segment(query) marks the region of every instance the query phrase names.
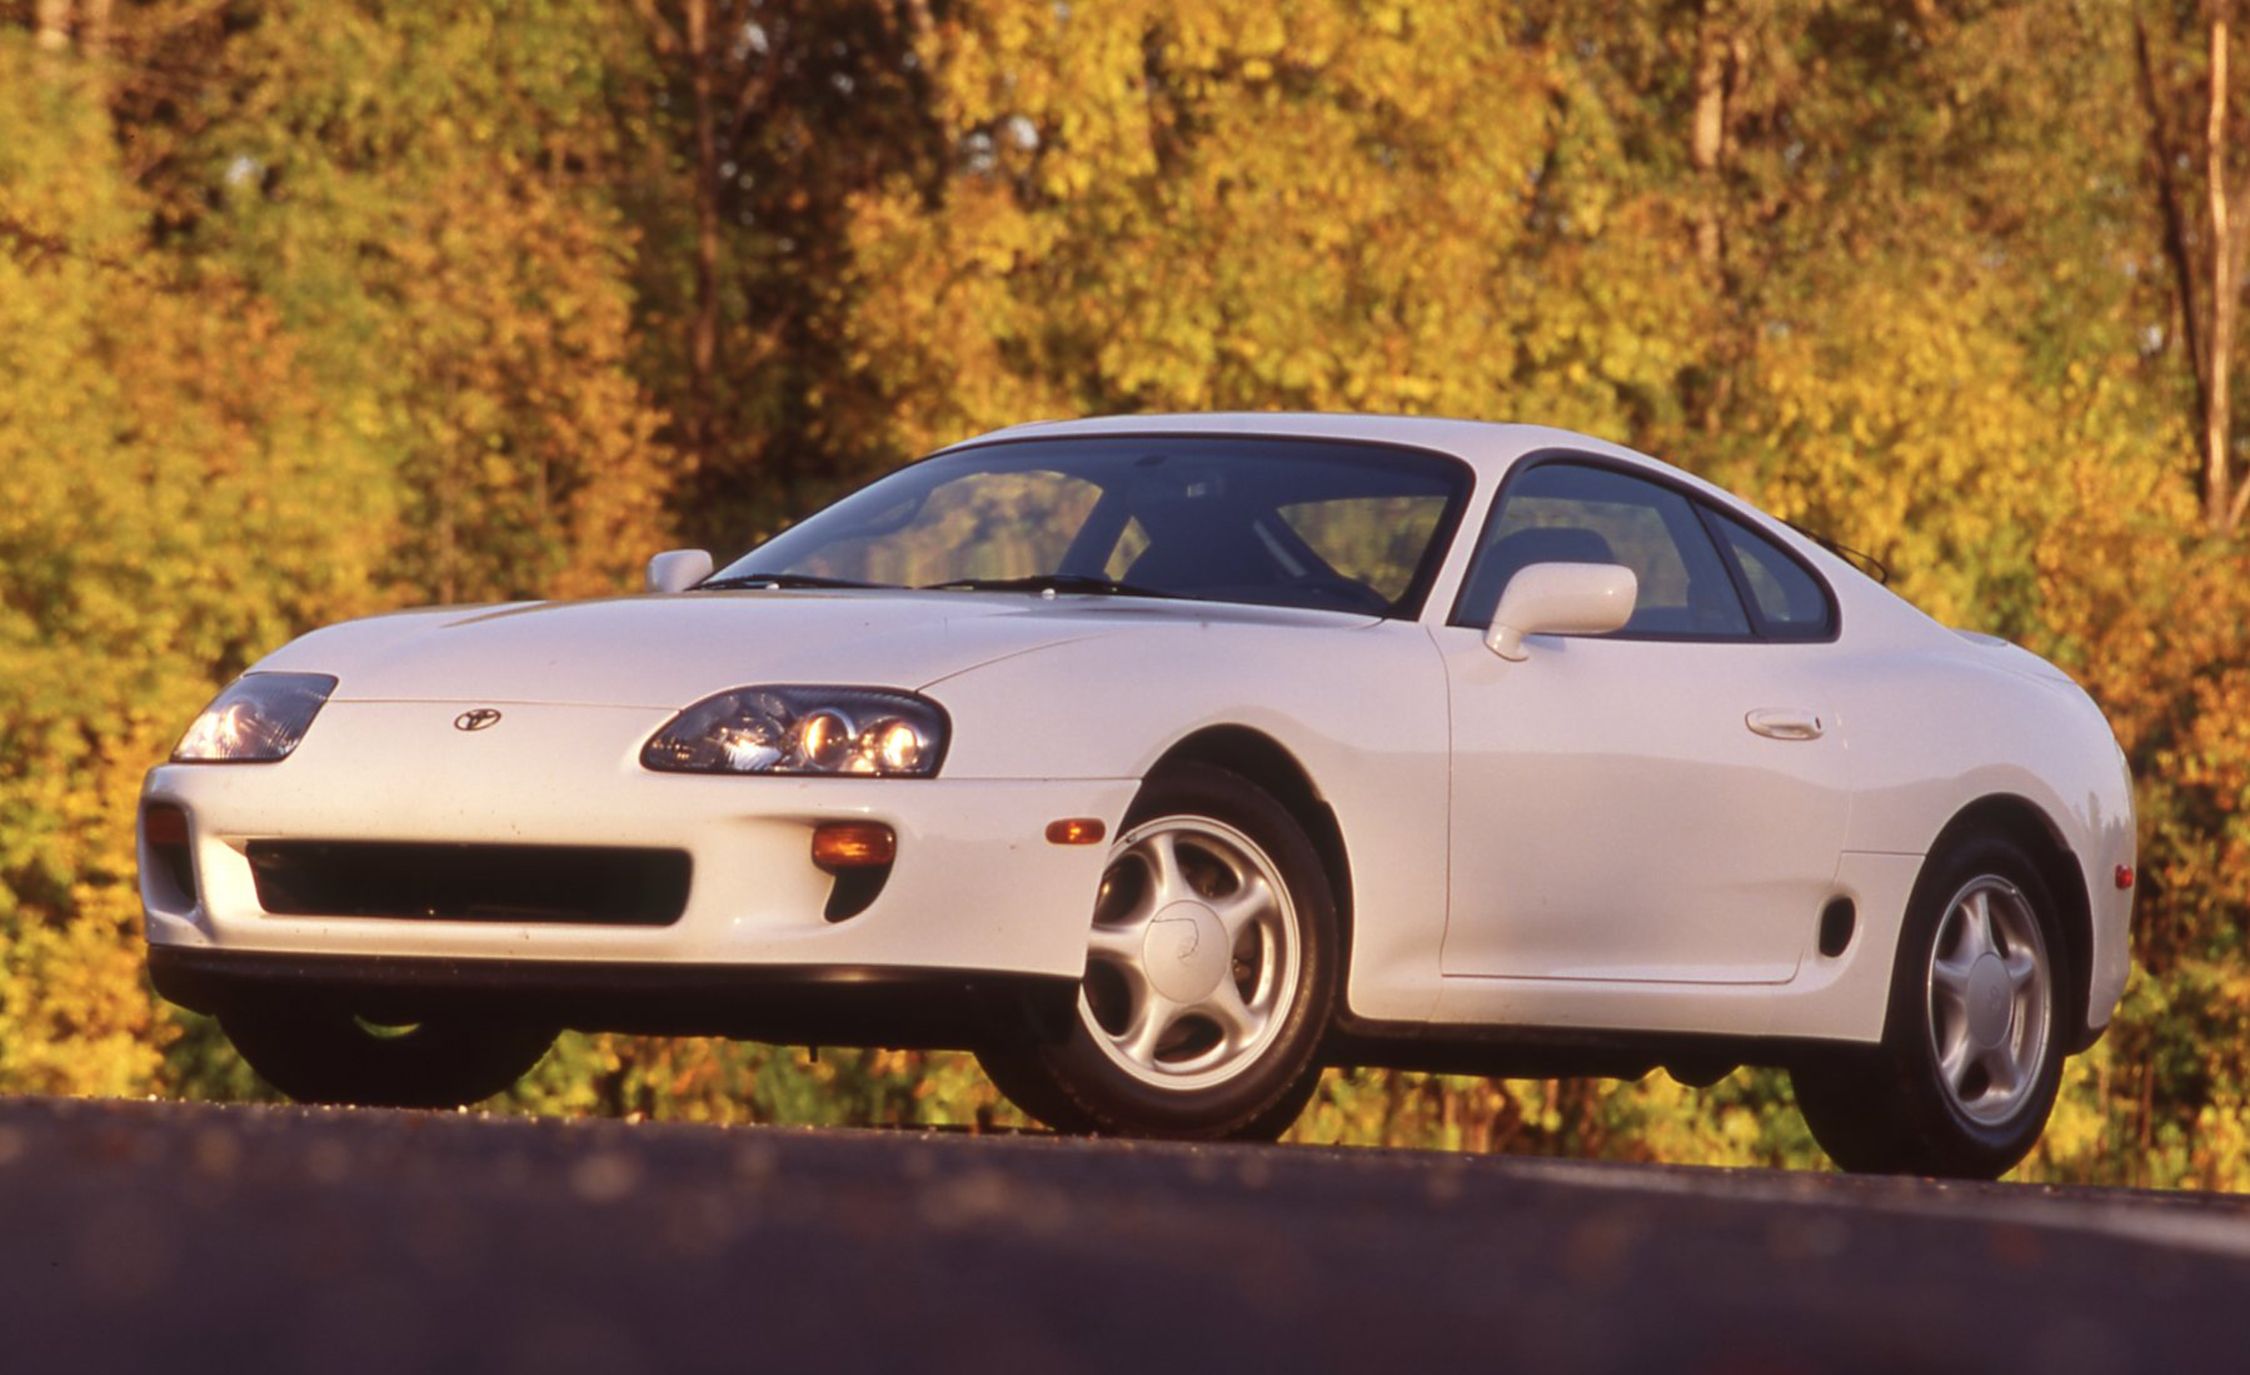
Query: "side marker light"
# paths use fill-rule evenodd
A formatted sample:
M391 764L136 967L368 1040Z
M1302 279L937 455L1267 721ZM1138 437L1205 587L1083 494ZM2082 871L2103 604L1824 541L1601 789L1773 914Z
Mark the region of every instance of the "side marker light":
M1098 818L1067 818L1053 821L1046 827L1045 836L1050 843L1058 845L1083 845L1099 843L1106 837L1106 824Z
M145 809L142 822L144 835L151 845L162 846L166 845L183 846L189 843L189 829L185 812L177 806L166 804L154 804Z

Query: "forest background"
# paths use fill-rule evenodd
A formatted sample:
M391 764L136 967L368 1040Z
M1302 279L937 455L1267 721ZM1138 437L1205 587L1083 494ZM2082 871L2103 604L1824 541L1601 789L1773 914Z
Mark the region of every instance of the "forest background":
M2026 1178L2250 1187L2250 552L2239 314L2250 235L2250 16L2195 0L1414 0L458 0L0 0L0 1092L260 1097L211 1024L155 1001L141 969L131 841L138 780L219 684L313 624L409 604L624 591L653 550L705 544L726 558L842 489L957 436L1030 417L1216 407L1430 412L1574 426L1654 452L1886 560L1899 590L1945 621L2012 637L2069 667L2105 706L2138 774L2143 856L2132 982L2114 1030L2073 1068ZM1670 1082L1508 1082L1332 1072L1296 1138L1679 1161L1817 1163L1780 1075L1745 1071L1701 1092ZM716 1120L1017 1123L967 1058L571 1036L504 1107Z

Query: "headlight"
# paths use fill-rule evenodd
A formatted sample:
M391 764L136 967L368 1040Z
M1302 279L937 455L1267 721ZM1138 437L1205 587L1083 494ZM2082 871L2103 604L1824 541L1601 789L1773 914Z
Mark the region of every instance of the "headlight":
M228 687L197 717L170 757L176 762L270 762L284 759L295 749L336 686L338 679L325 675L294 673L249 673Z
M647 742L640 757L644 767L658 771L759 774L927 777L935 774L947 741L947 721L942 709L926 699L907 693L842 687L750 687L719 694L686 708Z

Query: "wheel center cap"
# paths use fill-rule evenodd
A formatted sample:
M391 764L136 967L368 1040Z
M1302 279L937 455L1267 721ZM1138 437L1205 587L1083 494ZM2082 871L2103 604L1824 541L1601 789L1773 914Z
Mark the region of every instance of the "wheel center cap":
M1181 901L1162 909L1149 921L1141 959L1151 985L1165 997L1177 1003L1194 1004L1206 1000L1229 970L1232 962L1223 927L1209 907L1197 902Z
M2012 1020L2012 990L2004 962L1997 955L1985 954L1977 959L1970 971L1967 996L1967 1028L1970 1036L1979 1049L1988 1049L2000 1045L2009 1032Z

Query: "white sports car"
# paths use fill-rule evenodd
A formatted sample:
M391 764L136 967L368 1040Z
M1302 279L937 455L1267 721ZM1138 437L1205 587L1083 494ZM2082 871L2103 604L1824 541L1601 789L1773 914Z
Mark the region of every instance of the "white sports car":
M657 556L641 597L402 612L320 630L283 647L223 691L146 783L139 852L153 978L166 997L213 1014L259 1074L303 1100L460 1104L506 1089L564 1027L975 1050L1008 1096L1058 1129L1188 1136L1273 1136L1295 1118L1327 1063L1517 1076L1671 1074L1704 1083L1743 1063L1787 1066L1816 1138L1846 1168L1994 1176L2023 1157L2047 1120L2064 1058L2100 1035L2125 984L2135 841L2129 775L2100 711L2064 673L2005 641L1942 628L1823 546L1708 484L1619 446L1555 429L1423 419L1255 414L1118 418L1018 427L956 446L869 485L718 570L696 550Z

